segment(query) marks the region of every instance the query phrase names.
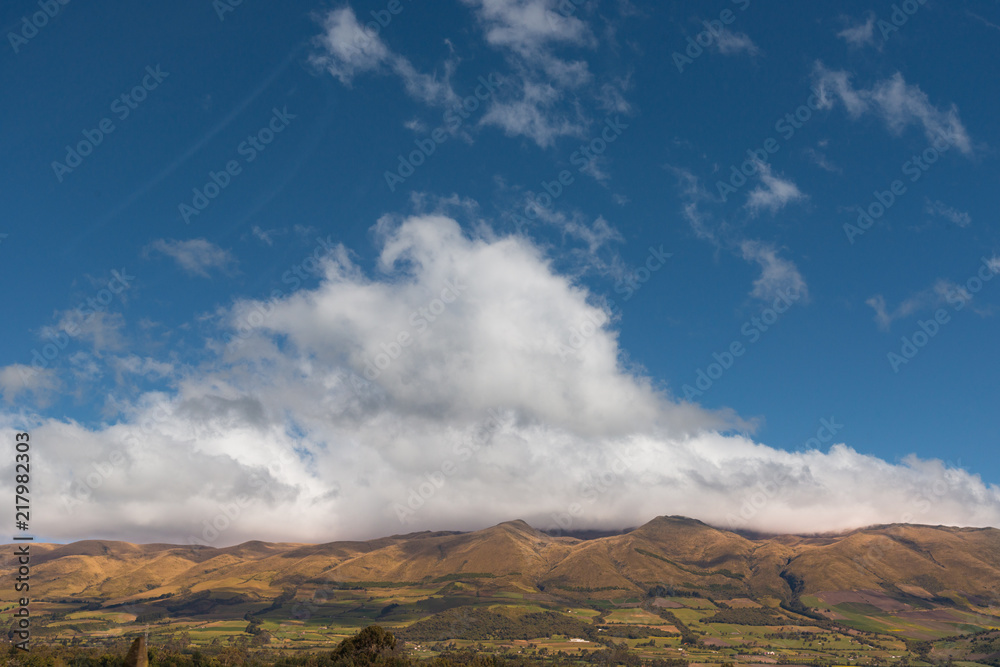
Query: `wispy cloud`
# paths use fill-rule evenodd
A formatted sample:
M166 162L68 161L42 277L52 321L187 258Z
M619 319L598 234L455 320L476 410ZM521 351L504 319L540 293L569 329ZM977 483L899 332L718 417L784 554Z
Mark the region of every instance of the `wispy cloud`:
M771 166L766 163L758 162L758 177L762 184L750 191L745 205L751 215L756 215L762 210L766 210L773 214L793 202L804 200L806 196L792 181L786 178L781 178L773 174Z
M487 44L502 55L513 75L504 75L506 85L486 102L477 126L500 128L509 137L526 137L541 147L551 147L561 137L583 137L594 121L587 109L595 105L607 113L627 113L632 109L623 92L630 87L629 76L595 77L585 56L602 45L580 12L563 12L553 0L461 0L472 12ZM418 70L406 57L392 50L377 34L368 35L350 6L328 12L322 19L324 34L316 40L319 51L310 58L313 64L328 71L346 85L364 72L391 72L400 78L410 96L428 105L441 108L456 108L462 101L451 83L460 60L455 45L446 39L451 54L434 74ZM729 35L723 47L733 51L756 51L756 47L741 36ZM626 6L617 8L623 19L628 15ZM614 23L607 17L603 17L607 28Z
M378 34L369 34L358 21L353 9L347 6L330 12L321 20L324 32L316 41L321 50L310 57L310 63L325 70L350 87L356 76L363 73L387 69L398 76L411 96L428 105L437 107L456 106L461 100L453 89L450 80L456 62L452 59L447 60L440 75L421 72L405 57L394 52L385 43Z
M156 240L147 247L146 254L153 253L160 253L174 260L184 272L192 276L209 277L212 271L229 272L237 263L235 259L230 252L215 245L203 238L183 241L164 239Z
M48 404L54 394L61 385L55 370L48 368L36 368L22 364L13 364L8 366L0 367L0 394L7 403L13 403L21 394L32 394L36 404L43 407Z
M761 271L760 276L754 281L750 296L769 303L781 293L787 293L790 289L799 292L803 304L809 300L808 286L794 262L780 257L777 248L773 245L760 240L748 239L741 226L733 224L711 209L720 204L689 170L673 167L668 167L677 178L683 201L682 213L697 237L710 243L719 249L728 251L745 261L758 265ZM777 206L783 198L786 203L805 196L794 196L781 179L775 179L769 187L766 180L759 196L760 207L767 207L770 202ZM780 194L767 194L772 189ZM778 181L783 185L773 185Z
M287 233L288 229L264 229L259 226L254 225L251 230L252 236L262 242L269 246L273 246L275 236L283 235Z
M517 59L522 67L544 73L548 79L565 88L571 88L587 84L593 77L586 61L561 57L554 52L557 46L569 46L591 48L597 45L597 40L586 23L576 16L561 14L550 0L461 0L465 4L473 8L484 30L487 42Z
M907 84L900 72L889 78L878 81L869 89L855 88L851 82L851 75L844 71L831 71L818 62L814 69L814 83L819 93L821 107L832 108L838 99L854 119L866 113L875 113L882 119L892 133L899 134L910 125L920 125L929 141L943 140L970 156L973 151L972 143L967 131L960 118L957 106L953 104L946 110L940 110L931 103L927 95L918 86Z
M550 0L461 0L472 8L489 44L503 54L520 81L519 88L502 96L483 117L481 124L499 127L509 136L526 136L542 147L550 147L560 137L584 135L589 122L579 103L581 96L591 96L620 107L628 104L621 95L622 85L607 82L592 91L594 78L587 61L578 57L580 51L589 51L597 47L598 41L586 22L576 15L563 15ZM559 55L569 49L575 50L577 57Z
M389 60L392 54L388 48L377 34L369 36L358 21L352 7L342 7L328 13L321 21L325 32L317 39L325 52L312 55L311 61L339 79L344 85L349 85L357 74L378 69L383 64Z
M586 120L578 110L567 110L563 108L564 93L548 82L524 80L516 97L495 101L480 121L483 125L499 127L508 137L526 136L542 147L551 147L558 138L569 136L583 136L586 128Z
M967 10L966 14L970 16L985 26L992 29L996 30L1000 30L1000 25L984 17L971 11Z
M946 279L938 279L931 288L916 293L908 297L893 308L889 308L883 295L877 294L867 299L865 303L875 311L875 320L879 329L883 331L889 331L893 322L904 319L921 312L935 308L947 303L968 303L973 298L966 288Z
M870 14L868 18L862 23L857 24L847 28L838 33L837 36L843 39L850 45L854 47L861 47L875 44L874 29L876 18L874 14Z
M810 147L805 149L805 153L811 162L826 171L833 173L842 173L843 170L838 166L832 163L825 154L813 148Z
M416 133L426 133L429 129L427 125L422 121L418 119L414 118L404 122L404 127L409 130Z
M723 55L734 55L742 53L752 56L756 56L760 54L760 49L747 34L740 32L734 32L724 28L719 31L713 44L713 48Z
M933 201L927 200L925 212L933 216L940 217L959 227L964 228L969 226L972 221L971 215L969 213L947 205L943 202L939 200Z
M123 314L104 310L97 310L86 312L80 308L58 312L58 321L56 325L43 328L40 333L43 338L58 338L63 332L72 331L76 340L90 344L93 352L98 355L106 351L123 349L126 344L124 332L126 323Z
M779 296L792 292L799 295L803 301L808 301L808 289L806 283L793 262L779 257L776 248L769 244L754 240L747 240L740 244L741 255L748 261L755 262L761 267L761 276L754 281L752 296L763 301L772 301Z

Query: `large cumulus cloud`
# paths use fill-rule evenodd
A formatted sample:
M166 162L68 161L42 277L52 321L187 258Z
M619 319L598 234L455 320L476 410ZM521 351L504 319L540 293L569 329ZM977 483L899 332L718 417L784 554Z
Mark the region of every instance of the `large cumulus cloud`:
M683 514L723 526L779 532L816 532L898 521L1000 526L1000 489L965 471L912 457L893 464L837 444L826 451L786 452L753 441L737 417L679 401L623 360L615 322L587 289L557 271L541 250L523 237L498 237L485 228L472 237L450 218L428 215L378 226L379 261L374 271L364 272L341 247L325 257L320 285L266 302L240 301L225 309L219 335L206 343L212 359L175 377L176 390L137 396L114 423L93 427L37 415L0 415L6 433L27 421L34 443L34 528L41 536L69 540L98 537L143 541L202 542L219 546L254 539L316 542L433 529L471 529L518 517L541 527L585 528L633 526L660 514ZM6 492L13 472L8 462L2 472Z

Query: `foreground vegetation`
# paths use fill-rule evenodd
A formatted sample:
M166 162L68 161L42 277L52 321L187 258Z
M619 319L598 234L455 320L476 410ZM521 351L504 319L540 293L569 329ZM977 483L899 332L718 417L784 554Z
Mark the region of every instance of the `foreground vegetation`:
M150 666L183 667L265 665L293 667L373 664L400 667L409 665L519 667L530 665L615 665L671 667L757 663L828 666L848 665L917 667L935 665L1000 667L1000 618L965 607L933 605L894 613L851 601L826 605L820 598L805 597L814 606L807 617L779 599L714 598L702 591L651 587L644 596L616 596L616 591L525 592L497 590L480 577L454 578L433 585L389 582L287 591L267 602L240 593L203 591L131 604L97 604L80 600L49 600L36 617L31 654L4 646L0 663L21 666L119 667L134 636L148 635Z
M438 648L433 656L419 657L405 650L404 642L380 626L372 625L341 641L331 650L302 652L292 655L273 649L251 649L246 641L238 640L219 650L178 650L174 647L150 647L147 652L150 667L219 667L242 666L307 667L450 667L455 666L484 667L599 666L624 665L628 667L688 667L691 663L688 659L643 657L639 648L656 643L630 645L626 642L605 641L602 647L571 654L561 650L553 653L544 648L537 649L533 643L531 652L499 651L481 644L475 647L459 648L452 643ZM38 648L28 653L11 648L0 660L11 667L132 667L126 656L126 642L118 642L116 647L109 650L90 647L57 645ZM912 663L908 650L896 663L902 665L927 665L998 664L996 657L986 663L956 662L951 658L935 660L928 655L933 647L929 643L909 647L919 655ZM976 650L996 653L1000 646L1000 633L993 632L991 636L979 635L969 640ZM810 662L798 662L818 667L831 667L837 662L815 659ZM875 658L866 664L881 665L888 664ZM856 658L847 658L850 663L865 664ZM735 667L733 662L725 661L721 667Z

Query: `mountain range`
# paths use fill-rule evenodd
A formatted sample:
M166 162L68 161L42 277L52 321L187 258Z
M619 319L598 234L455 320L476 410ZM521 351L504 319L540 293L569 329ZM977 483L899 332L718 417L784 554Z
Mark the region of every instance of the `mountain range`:
M421 532L369 540L307 544L250 542L223 548L94 540L63 544L32 544L32 594L36 598L67 598L109 601L147 600L207 590L235 592L258 599L274 598L291 589L337 587L346 585L462 581L486 593L505 590L572 596L585 593L588 598L646 592L656 586L676 594L702 594L725 598L772 598L797 605L804 595L815 603L846 592L866 591L872 600L918 601L986 608L1000 598L1000 529L899 524L876 526L834 535L743 535L682 517L662 516L627 532L590 539L546 534L519 520L472 532Z

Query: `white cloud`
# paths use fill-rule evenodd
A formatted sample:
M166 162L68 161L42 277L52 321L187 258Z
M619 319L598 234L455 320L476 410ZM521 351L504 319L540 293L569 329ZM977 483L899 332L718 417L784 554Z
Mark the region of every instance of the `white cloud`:
M947 205L943 201L937 200L932 202L928 199L925 210L928 214L942 217L958 227L964 228L970 226L972 219L969 213Z
M476 8L481 21L486 25L486 35L489 43L511 48L529 56L542 50L552 43L565 43L577 45L585 45L593 42L594 38L589 29L579 18L556 11L555 3L545 0L462 0L465 4Z
M758 162L758 177L762 184L750 192L747 200L746 207L753 216L757 214L764 208L773 214L790 203L803 200L807 198L791 180L780 178L772 174L772 168L766 163Z
M804 150L806 154L812 162L822 169L832 173L841 173L842 169L830 161L825 154L810 147Z
M942 140L957 148L966 155L971 155L973 151L971 141L965 128L960 119L957 107L953 104L944 112L931 103L927 95L917 85L908 85L900 73L879 81L871 89L857 89L852 85L849 74L843 71L830 71L818 62L814 71L814 84L819 92L821 107L832 108L836 99L840 100L854 119L870 111L880 116L892 133L899 134L909 125L920 125L929 141Z
M425 73L416 69L408 59L393 52L376 33L368 33L358 21L353 9L347 6L330 12L321 20L325 33L318 38L317 42L322 51L311 56L312 64L329 72L346 85L351 85L355 75L387 67L401 78L408 93L413 97L430 106L456 106L460 99L451 87L450 77L454 69L454 60L446 60L443 77Z
M572 87L586 84L591 78L587 62L580 60L566 60L555 55L552 48L560 46L594 47L596 40L589 28L582 20L573 15L565 16L556 10L556 3L551 0L462 0L463 3L474 8L479 20L484 27L487 43L518 57L521 64L530 68L540 70L561 86Z
M54 370L46 368L35 368L21 363L0 367L0 394L5 402L12 403L23 393L32 393L37 403L44 405L59 386L58 378Z
M911 297L905 300L894 309L890 311L887 306L884 296L879 293L867 299L865 303L875 311L875 320L881 330L888 331L893 321L900 318L908 316L920 310L925 307L925 299L923 295Z
M858 118L870 108L864 91L855 90L851 81L851 75L844 71L829 71L819 62L814 69L814 84L819 96L819 107L824 108L833 108L836 97L842 102L852 118Z
M421 134L426 133L429 129L427 125L422 121L418 119L414 118L405 122L404 127L412 132Z
M959 119L957 107L953 105L946 111L940 111L931 104L926 94L916 86L910 86L906 84L901 74L897 73L890 80L879 82L871 92L871 97L880 109L891 130L899 134L910 123L918 123L922 125L928 139L932 140L941 137L967 155L972 151L971 143L965 128Z
M523 80L520 90L520 97L495 101L479 122L483 125L500 127L508 137L526 136L542 147L551 147L558 138L566 136L582 136L585 128L585 121L576 112L560 110L560 103L563 98L562 92L548 83Z
M610 114L615 113L626 114L632 112L632 106L624 96L622 92L632 88L631 76L620 79L613 84L607 83L601 86L601 88L598 100L602 110L606 113Z
M845 29L836 35L843 39L850 45L854 47L860 47L875 44L874 29L876 18L872 13L864 23L857 24Z
M706 203L716 203L711 194L704 188L699 180L693 173L686 169L667 165L667 169L677 178L683 201L682 214L687 221L698 238L709 242L720 248L722 244L722 237L728 233L728 224L724 221L717 221L711 213L702 209Z
M374 70L389 59L390 53L388 48L377 34L369 35L357 20L355 13L349 6L332 11L323 18L322 23L325 32L318 40L325 52L311 56L312 63L326 70L348 86L356 74Z
M175 370L173 364L148 357L140 357L134 354L129 354L124 356L114 358L109 362L118 375L119 383L126 375L141 376L156 380L172 376Z
M626 527L662 514L686 514L727 527L750 496L768 488L771 499L741 526L760 530L813 532L900 521L932 487L938 495L915 520L962 525L1000 525L1000 490L963 471L911 457L892 464L836 444L828 450L791 453L718 431L739 420L670 399L642 374L624 367L617 332L587 289L555 271L541 250L522 237L468 236L448 217L423 216L380 227L378 271L370 276L352 263L345 248L329 255L321 284L268 303L241 301L228 314L234 326L248 312L265 313L258 326L241 342L207 341L218 356L189 371L171 392L148 392L118 406L119 422L96 426L32 417L32 437L50 444L38 456L37 493L53 500L35 522L38 533L65 540L101 537L145 541L188 542L192 537L221 545L256 539L320 542L429 529L471 529L519 516L540 527L554 527L553 515L578 502L584 508L574 527ZM440 482L401 524L396 512L429 477ZM746 249L775 281L782 263L767 246ZM9 431L24 418L0 411L0 428ZM9 461L0 467L0 492L10 491ZM229 508L222 535L205 529ZM103 471L100 486L86 485L95 467ZM592 485L603 476L602 492Z
M558 11L555 0L462 0L473 12L487 42L501 53L515 74L502 77L506 84L485 103L478 125L499 127L508 137L525 136L542 147L549 147L562 136L583 136L592 122L584 110L586 100L595 102L609 113L613 110L622 113L631 108L621 93L630 86L628 76L596 85L587 60L559 54L572 49L577 56L581 49L593 50L600 45L587 23L578 16ZM451 83L459 60L454 44L445 39L451 54L439 73L429 74L419 70L405 57L393 51L376 35L367 36L350 6L329 12L322 20L324 34L316 41L321 51L310 58L313 64L328 71L348 86L357 74L370 71L391 71L401 79L409 95L429 106L455 109L463 102Z
M755 262L761 267L761 276L753 282L754 287L751 296L769 302L783 295L794 294L804 302L808 300L808 287L794 263L789 260L778 257L777 250L771 245L755 240L742 241L740 247L743 258L748 261Z
M867 299L865 303L875 311L875 320L879 328L884 331L888 331L894 321L906 318L920 312L941 306L947 303L956 304L970 302L973 298L966 288L946 279L938 279L931 287L907 297L894 308L890 309L883 295L877 294Z
M724 55L733 55L741 53L746 53L752 56L758 55L761 52L748 35L741 32L733 32L724 28L719 32L713 45L718 52Z
M769 304L780 295L787 294L790 290L797 291L803 304L809 301L808 286L793 262L779 257L775 246L759 240L747 239L741 229L706 208L707 204L719 204L692 173L684 169L670 167L671 171L677 176L684 201L682 212L697 237L709 242L717 248L728 250L748 262L758 264L762 274L753 282L752 296ZM766 164L758 163L764 187L755 190L747 204L752 213L761 208L780 208L782 200L791 201L804 197L794 185L773 176Z
M95 354L100 354L105 351L121 349L126 342L123 333L125 326L125 319L121 314L103 310L78 309L80 308L60 312L57 325L42 328L41 335L44 339L63 339L71 332L74 340L90 343Z
M440 77L435 74L429 74L418 71L405 57L394 57L392 61L392 68L402 80L406 90L411 96L429 106L457 108L462 103L458 94L452 88L451 79L455 66L454 60L445 61L443 75Z
M500 127L509 136L526 136L542 147L551 147L558 138L584 136L591 121L583 110L584 102L592 97L605 112L625 113L632 108L622 93L631 86L628 76L595 85L588 62L578 57L581 50L594 50L599 43L587 23L577 14L564 15L554 0L461 0L472 8L484 30L486 41L503 54L517 75L520 84L517 90L505 91L483 118L480 124ZM572 58L559 53L570 50L575 54Z
M273 246L274 240L274 236L286 233L287 230L273 229L269 229L265 230L255 224L251 230L252 235L259 240L269 246Z
M568 254L578 260L577 264L580 272L592 271L617 278L621 278L627 270L619 254L612 244L624 242L624 238L617 228L607 221L603 216L599 216L591 222L580 213L570 216L558 212L543 217L544 221L554 225L562 232L563 236L582 243L584 247L570 247Z
M159 252L175 260L182 270L189 275L209 278L211 272L215 270L227 272L236 264L236 260L229 251L223 249L202 238L184 241L159 239L148 246L147 251Z

